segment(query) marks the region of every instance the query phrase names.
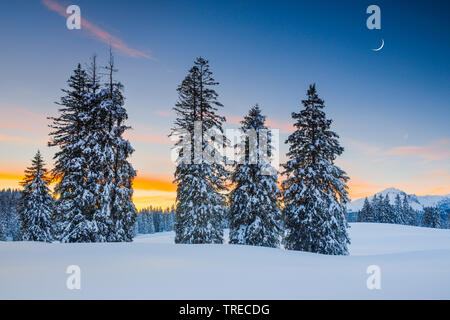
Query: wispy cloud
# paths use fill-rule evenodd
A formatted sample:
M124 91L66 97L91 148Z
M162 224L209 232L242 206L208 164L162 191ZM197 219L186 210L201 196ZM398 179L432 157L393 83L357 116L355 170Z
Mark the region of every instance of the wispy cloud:
M156 59L148 54L141 51L137 49L132 48L128 45L121 39L111 34L85 19L81 17L81 24L82 30L87 30L88 33L96 39L111 46L116 49L123 54L130 57L135 58L145 58L149 59L156 60ZM52 0L42 0L42 2L48 9L57 13L61 16L66 18L68 15L64 6L57 2Z
M440 160L450 158L450 139L445 138L429 143L428 145L420 146L401 146L393 148L387 151L386 154L404 156L413 156L421 158L428 160Z
M157 110L153 112L155 113L154 114L158 115L162 117L171 117L172 115L170 111L164 110Z

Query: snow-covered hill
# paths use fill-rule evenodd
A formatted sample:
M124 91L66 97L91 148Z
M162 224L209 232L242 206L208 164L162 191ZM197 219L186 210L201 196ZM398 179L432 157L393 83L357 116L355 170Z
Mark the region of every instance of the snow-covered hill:
M438 205L445 209L450 207L450 195L441 196L433 195L417 196L413 194L407 194L404 191L393 188L389 188L375 194L378 196L381 195L384 197L388 195L391 204L394 204L395 199L398 193L402 199L406 195L409 203L414 210L423 211L424 207L434 206ZM354 201L347 205L348 212L353 212L361 210L365 198L361 198ZM374 196L371 196L367 199L372 200Z
M232 245L174 245L172 232L140 236L132 243L80 244L53 244L22 242L0 242L0 299L53 299L255 299L450 299L450 230L421 228L398 225L367 223L351 224L350 235L352 242L350 246L350 256L330 256L277 249ZM66 286L68 275L66 271L68 265L78 265L81 269L81 290L69 290ZM368 277L367 268L372 265L379 266L381 273L381 290L369 290L366 285Z

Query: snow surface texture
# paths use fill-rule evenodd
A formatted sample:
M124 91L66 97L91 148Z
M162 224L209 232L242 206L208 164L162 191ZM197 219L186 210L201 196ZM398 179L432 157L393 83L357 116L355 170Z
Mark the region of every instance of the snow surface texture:
M94 299L321 299L450 299L450 230L422 228L399 225L368 223L353 223L349 231L352 243L349 247L351 256L330 256L278 249L232 245L173 245L174 233L169 232L138 236L133 243L104 243L74 244L22 242L0 242L0 299ZM81 290L69 290L66 286L66 268L70 265L78 265L81 269ZM381 290L369 290L365 284L369 275L366 271L369 265L378 265L381 269Z
M395 204L395 199L398 193L402 200L405 195L408 197L408 201L413 210L423 211L424 208L427 207L435 206L449 202L450 202L450 195L440 196L435 195L417 196L413 194L411 195L406 194L405 192L394 188L389 188L375 194L378 196L382 195L384 199L387 193L391 204ZM350 212L355 212L360 210L363 206L365 198L361 198L354 201L347 205L347 210ZM374 196L371 196L367 198L371 201Z

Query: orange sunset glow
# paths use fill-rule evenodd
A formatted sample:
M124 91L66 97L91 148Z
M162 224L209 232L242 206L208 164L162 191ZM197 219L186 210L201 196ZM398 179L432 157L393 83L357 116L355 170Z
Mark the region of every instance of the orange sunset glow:
M172 183L172 177L170 176L143 174L138 174L133 183L134 192L133 201L138 210L151 206L164 208L172 206L175 202L176 194L176 185ZM370 182L361 180L355 176L355 179L351 179L348 184L349 188L349 195L350 199L354 200L359 198L368 197L390 186L387 185L377 185ZM432 194L437 195L443 195L450 194L450 185L445 185L437 187L429 187L418 185L400 185L395 186L408 193L415 194L419 196ZM0 189L20 189L20 182L24 177L19 173L8 173L4 172L0 174Z

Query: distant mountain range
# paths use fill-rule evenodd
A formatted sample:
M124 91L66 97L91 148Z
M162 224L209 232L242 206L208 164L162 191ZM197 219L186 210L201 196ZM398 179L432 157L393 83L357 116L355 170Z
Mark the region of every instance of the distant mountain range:
M378 196L382 195L384 199L387 193L391 204L394 204L397 194L399 194L402 200L406 194L409 203L414 210L423 211L423 207L437 206L443 211L450 210L450 194L442 196L433 195L417 196L413 194L407 194L403 191L393 188L389 188L375 194ZM362 209L365 198L361 198L351 202L347 206L347 210L350 212L356 212ZM374 195L367 198L370 200L373 200Z

